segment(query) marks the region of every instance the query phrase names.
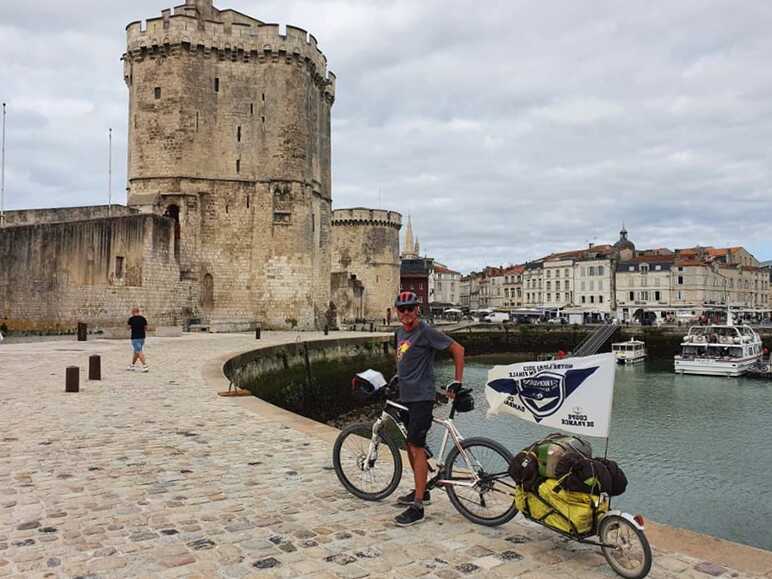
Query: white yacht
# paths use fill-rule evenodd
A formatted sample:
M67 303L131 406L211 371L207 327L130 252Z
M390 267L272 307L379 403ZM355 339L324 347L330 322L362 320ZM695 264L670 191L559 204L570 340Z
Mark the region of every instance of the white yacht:
M647 355L644 342L632 338L628 341L624 342L612 343L612 352L615 355L617 363L622 364L633 364L644 361Z
M722 325L692 326L680 345L682 349L681 354L674 357L674 368L676 373L727 376L741 376L761 358L763 346L760 337L750 326L744 325L734 326L729 315L729 324Z

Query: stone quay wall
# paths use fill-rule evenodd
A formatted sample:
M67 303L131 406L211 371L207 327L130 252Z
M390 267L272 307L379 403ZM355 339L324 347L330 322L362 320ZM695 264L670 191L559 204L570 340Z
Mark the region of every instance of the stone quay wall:
M338 416L358 406L351 396L351 381L354 374L370 368L381 371L387 379L394 373L394 345L392 336L385 335L304 342L270 347L252 351L228 360L223 367L223 372L232 384L251 391L255 396L273 404L315 420L325 421Z
M335 209L332 215L332 248L333 300L336 304L339 321L345 322L360 319L382 321L386 319L393 308L394 299L399 290L400 278L399 238L402 215L396 212L363 208ZM361 284L351 284L358 280Z
M0 321L11 331L37 331L46 332L69 331L80 321L99 327L125 324L132 306L139 305L152 325L177 325L190 313L184 298L189 293L179 278L179 268L174 257L174 224L168 220L154 215L133 215L75 222L6 227L0 230Z

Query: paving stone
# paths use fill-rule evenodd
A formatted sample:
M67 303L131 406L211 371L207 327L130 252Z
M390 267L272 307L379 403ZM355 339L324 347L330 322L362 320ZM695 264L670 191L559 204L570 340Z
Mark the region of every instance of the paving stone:
M346 577L424 577L452 579L463 577L574 579L615 577L597 549L586 550L520 518L498 528L482 528L469 523L452 508L444 494L438 492L423 524L405 529L394 526L394 501L368 503L347 494L329 468L332 438L321 439L302 430L325 433L323 426L297 422L298 431L287 427L282 414L250 407L253 401L218 398L202 376L203 365L225 354L254 348L254 336L220 335L148 340L148 349L159 362L148 375L125 372L126 343L94 339L80 346L81 352L59 352L49 344L3 345L0 354L9 371L0 375L4 428L15 435L0 445L0 576L29 577L176 577L312 577L319 579ZM90 384L87 395L74 398L60 394L60 368L93 351L102 354L104 381ZM652 579L709 577L713 568L681 555L656 553ZM297 333L264 333L260 346L295 342ZM395 496L409 492L410 475L407 469ZM760 579L728 569L721 576L739 579ZM14 386L20 379L30 386L22 393Z

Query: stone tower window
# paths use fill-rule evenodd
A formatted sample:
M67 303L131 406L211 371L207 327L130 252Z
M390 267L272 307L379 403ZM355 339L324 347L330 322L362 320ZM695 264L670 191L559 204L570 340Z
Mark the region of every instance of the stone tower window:
M199 112L196 112L196 131L200 130L199 129Z
M237 129L237 142L241 142L242 133L242 129L241 126L238 126Z
M215 92L219 92L220 86L220 80L219 78L215 78L214 81L214 90Z
M249 208L250 208L250 197L248 194L246 197L246 207Z
M240 173L241 162L240 160L236 160L236 172L237 174Z
M116 256L115 273L115 277L118 279L122 279L124 275L124 256Z
M159 87L155 87L154 92L155 99L160 99L161 97L161 88Z
M250 115L254 115L254 103L250 103Z
M264 124L266 119L265 116L262 116L262 123Z
M266 99L265 98L265 93L262 93L262 100L264 103Z

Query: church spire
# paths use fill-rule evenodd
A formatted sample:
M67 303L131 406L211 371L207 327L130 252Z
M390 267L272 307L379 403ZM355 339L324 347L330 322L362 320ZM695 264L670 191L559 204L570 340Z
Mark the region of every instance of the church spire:
M416 252L414 242L414 238L413 233L411 216L409 214L408 219L408 223L406 227L405 234L405 242L402 254L403 257L411 257L415 256Z

